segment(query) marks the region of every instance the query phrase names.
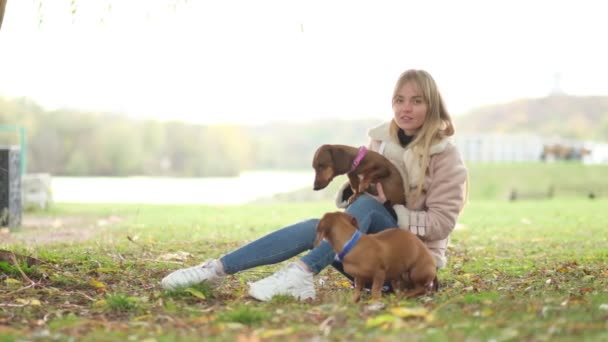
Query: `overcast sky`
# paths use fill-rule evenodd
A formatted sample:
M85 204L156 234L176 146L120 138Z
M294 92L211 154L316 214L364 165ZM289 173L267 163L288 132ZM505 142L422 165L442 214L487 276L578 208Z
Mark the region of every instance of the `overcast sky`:
M0 36L0 96L28 96L50 109L63 106L120 112L136 117L169 118L208 123L228 122L257 123L275 120L298 121L321 118L391 118L390 100L395 81L401 72L410 68L426 69L434 76L452 114L458 115L480 105L548 95L557 83L565 93L577 95L608 95L608 9L604 1L330 1L239 1L167 0L77 1L76 14L71 14L70 0L45 1L39 11L40 1L9 0Z

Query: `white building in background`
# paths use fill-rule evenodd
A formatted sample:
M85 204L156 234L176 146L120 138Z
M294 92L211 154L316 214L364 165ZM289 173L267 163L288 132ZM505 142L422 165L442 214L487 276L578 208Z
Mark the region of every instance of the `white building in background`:
M608 164L608 143L584 142L579 140L565 139L554 137L543 137L532 134L499 134L495 133L479 134L472 134L465 133L455 136L452 140L457 146L464 160L475 162L552 162L558 160L578 160L586 164Z
M453 140L465 161L484 162L525 162L540 161L543 150L543 140L540 136L529 134L499 134L489 133L487 134L460 134L455 136Z
M608 164L608 144L604 143L587 142L584 147L590 151L589 154L584 156L582 160L584 164Z

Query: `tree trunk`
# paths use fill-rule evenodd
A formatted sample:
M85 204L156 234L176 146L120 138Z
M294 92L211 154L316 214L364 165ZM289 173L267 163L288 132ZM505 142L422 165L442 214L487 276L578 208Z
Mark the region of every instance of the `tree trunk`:
M1 28L5 11L5 7L6 7L7 0L0 0L0 30Z

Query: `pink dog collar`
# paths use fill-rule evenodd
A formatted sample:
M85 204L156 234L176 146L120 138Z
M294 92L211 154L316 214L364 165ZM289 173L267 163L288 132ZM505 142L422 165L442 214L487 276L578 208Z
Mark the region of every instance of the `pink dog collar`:
M359 149L358 153L355 158L349 171L350 172L354 171L358 166L366 154L368 150L365 146L361 146Z

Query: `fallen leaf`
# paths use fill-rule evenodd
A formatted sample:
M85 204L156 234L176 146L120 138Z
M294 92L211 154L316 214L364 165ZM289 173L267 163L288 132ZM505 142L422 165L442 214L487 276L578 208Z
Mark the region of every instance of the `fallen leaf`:
M372 317L367 320L365 326L368 328L376 328L380 327L386 329L388 328L395 323L400 320L400 318L393 315L387 314L383 314L375 317Z
M228 323L223 323L219 325L222 327L222 330L226 329L231 330L239 330L244 328L245 326L245 325L240 323L234 322L226 322ZM254 337L256 336L252 336L250 337Z
M379 311L385 309L386 305L384 303L377 301L366 306L365 309L371 312Z
M95 307L102 307L106 306L107 303L105 299L102 299L97 301L92 305Z
M198 298L202 300L206 300L206 296L201 292L192 288L188 288L184 290L184 291L189 293Z
M335 320L336 319L332 316L331 316L326 319L320 324L319 329L323 334L324 336L328 336L330 334L332 325L334 324Z
M181 251L177 251L179 252L172 253L168 253L164 254L159 257L160 260L165 260L169 261L173 260L178 261L184 261L192 257L192 254L187 252Z
M38 299L32 298L30 298L24 299L19 298L15 300L20 304L34 306L40 306L41 304L41 303Z
M149 320L149 319L154 317L154 316L147 314L145 315L144 315L136 317L133 318L133 321L144 321Z
M6 284L9 285L20 285L23 283L19 280L11 278L7 278L5 281Z
M189 322L187 323L197 325L207 324L216 320L216 316L212 315L204 315L192 319L187 321Z
M411 307L397 307L389 310L392 314L401 318L407 319L408 318L422 318L428 322L434 319L433 315L425 308L423 307L409 308Z
M101 289L106 287L107 286L103 283L99 281L92 279L89 281L89 285L90 285L98 289Z
M352 285L350 281L344 281L339 283L338 282L338 286L348 288L350 288Z
M540 313L542 317L547 317L548 314L550 310L553 310L549 307L547 306L543 306L540 312Z
M484 317L489 317L494 315L495 313L492 309L488 308L484 308L481 312L481 316Z
M279 329L266 329L259 331L258 330L255 334L256 336L262 339L266 339L273 338L280 336L291 335L294 331L293 327L287 327L289 328Z

